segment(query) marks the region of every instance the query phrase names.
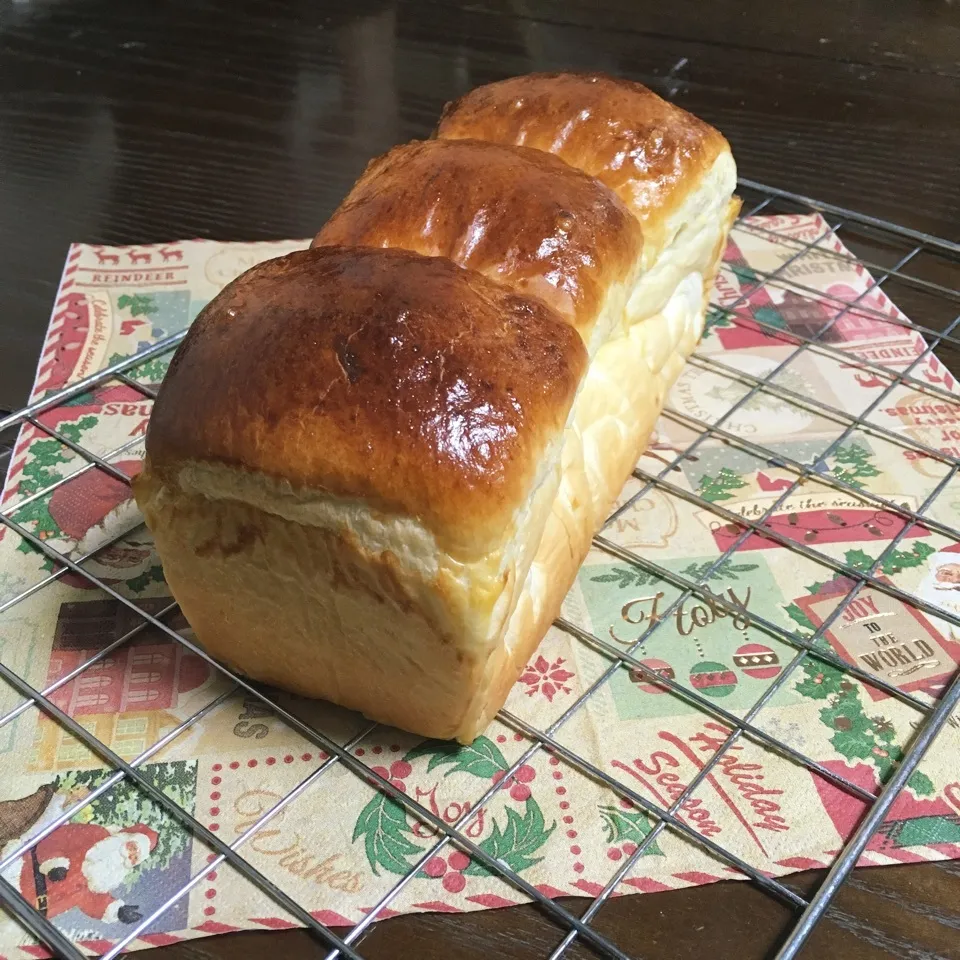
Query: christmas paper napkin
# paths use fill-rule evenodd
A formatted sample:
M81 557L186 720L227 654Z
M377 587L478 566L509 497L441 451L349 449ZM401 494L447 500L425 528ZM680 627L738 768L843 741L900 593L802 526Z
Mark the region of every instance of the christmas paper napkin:
M960 493L930 449L958 453L960 410L951 375L931 356L911 370L931 391L903 383L874 405L890 382L877 365L901 372L923 352L925 343L816 215L749 219L735 229L715 294L705 339L672 392L652 450L642 458L605 538L669 571L668 579L599 547L590 554L565 605L564 618L615 648L627 650L655 624L635 657L734 716L744 718L772 684L782 683L750 720L835 775L874 793L890 774L924 712L890 694L894 687L929 705L940 694L960 659L958 629L873 586L823 632L819 647L882 682L877 687L810 655L783 678L798 650L785 637L813 635L851 586L825 558L877 575L938 607L960 612L960 548L945 533L960 522ZM71 571L56 577L45 558L7 529L0 540L0 660L50 699L228 843L252 829L239 851L261 874L324 922L344 926L362 920L438 841L438 834L333 762L292 729L273 712L154 626L123 639L141 623L135 612ZM678 811L687 833L660 829L632 802L541 749L508 777L504 772L532 745L517 725L496 721L470 749L417 739L328 706L277 694L282 704L352 751L446 823L460 822L467 836L549 896L598 893L641 845L643 853L617 883L615 893L648 893L742 876L694 842L704 837L772 876L829 863L856 825L865 803L830 779L744 736L728 749ZM155 802L113 775L94 753L6 686L0 700L0 873L64 932L95 953L128 936L132 949L226 931L294 925L282 908L227 864L211 869L212 851ZM638 672L619 667L604 649L554 627L522 674L507 703L512 715L541 730L563 718L555 738L643 798L666 809L722 747L731 727ZM182 330L225 283L254 263L304 244L185 242L132 248L72 247L33 391L37 398ZM174 610L153 545L123 484L31 425L17 443L2 497L15 520L177 631L190 629ZM910 782L862 859L867 865L960 857L960 734L953 719ZM40 421L131 475L138 469L151 401L126 382L111 380L39 416ZM428 859L378 913L477 910L524 901L522 894L449 845ZM0 919L0 957L42 956L43 948L6 917ZM168 354L141 363L132 377L152 388L162 381ZM689 580L704 581L710 593L673 603ZM65 810L86 800L71 819L24 848ZM926 525L883 507L885 502L925 511ZM798 349L798 340L826 328L824 348ZM144 922L188 884L190 889L144 926ZM489 803L477 802L495 781L502 786ZM815 467L798 487L796 464ZM878 433L853 424L865 412ZM770 384L739 402L763 378Z

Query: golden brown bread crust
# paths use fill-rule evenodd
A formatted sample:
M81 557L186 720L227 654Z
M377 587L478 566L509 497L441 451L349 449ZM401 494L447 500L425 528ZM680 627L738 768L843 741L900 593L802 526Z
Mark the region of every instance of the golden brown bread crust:
M154 408L146 442L152 468L160 473L194 460L236 466L322 493L364 501L372 508L417 519L452 553L472 557L499 540L529 493L547 446L559 438L587 363L585 349L575 331L541 301L519 295L449 261L396 250L326 247L292 254L257 265L233 282L202 311L176 354Z
M620 197L643 224L645 243L659 246L664 221L728 146L723 136L705 122L667 102L639 83L602 74L542 73L512 78L477 88L445 107L436 135L448 139L472 138L531 147L552 153L600 180Z
M539 296L574 324L587 344L603 298L611 282L622 282L637 264L642 244L640 225L616 195L597 180L542 151L466 139L414 142L394 148L371 163L312 245L347 245L402 248L430 256L444 256L527 294Z

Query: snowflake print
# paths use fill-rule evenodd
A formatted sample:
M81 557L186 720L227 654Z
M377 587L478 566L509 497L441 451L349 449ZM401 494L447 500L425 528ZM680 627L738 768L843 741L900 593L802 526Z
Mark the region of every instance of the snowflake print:
M523 683L527 685L526 694L532 697L539 692L551 702L556 694L560 692L570 694L571 688L565 684L576 675L562 667L565 662L564 658L559 658L552 662L548 661L544 656L539 655L533 663L528 665L525 671L519 679Z

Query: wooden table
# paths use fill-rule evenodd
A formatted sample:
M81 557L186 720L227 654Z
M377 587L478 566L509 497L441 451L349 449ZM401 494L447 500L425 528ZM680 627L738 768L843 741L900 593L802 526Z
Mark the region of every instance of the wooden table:
M313 235L372 155L430 130L444 102L480 82L537 69L597 68L637 78L723 129L746 176L894 220L953 240L960 240L960 10L949 0L837 0L825 5L748 0L707 4L684 0L646 6L631 0L435 0L262 3L229 0L195 3L0 0L0 408L13 409L25 401L68 242L132 243L198 236L237 240ZM948 864L857 871L803 956L924 960L960 956L960 867ZM666 894L622 898L604 907L595 923L629 953L650 957L755 960L773 951L790 920L787 911L746 883L730 883ZM377 925L362 946L370 958L545 958L559 940L557 929L531 907L462 916L402 917ZM155 960L322 956L309 935L296 931L213 938L157 951ZM787 881L799 890L811 890L819 877L802 874ZM577 946L567 957L594 955Z

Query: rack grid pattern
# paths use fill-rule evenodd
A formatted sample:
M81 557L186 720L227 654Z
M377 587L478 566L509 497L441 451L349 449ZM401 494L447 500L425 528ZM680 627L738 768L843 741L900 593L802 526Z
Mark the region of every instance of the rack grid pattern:
M927 349L902 370L854 357L855 364L887 384L858 417L777 383L777 374L806 350L849 363L853 357L830 343L829 330L851 309L889 324L900 322L862 302L870 288L852 303L840 302L834 317L811 337L752 321L795 349L766 376L757 377L725 364L722 355L697 352L689 363L740 382L745 393L710 423L668 405L663 417L695 434L695 439L655 474L638 467L634 474L641 487L616 509L593 541L596 548L679 588L679 595L632 645L623 649L561 617L556 625L609 660L609 666L558 718L541 730L505 709L498 718L530 742L507 772L507 778L543 750L647 813L655 824L645 840L617 866L604 887L579 917L541 892L503 862L492 858L466 834L470 822L500 787L496 782L451 825L355 757L352 748L377 725L368 726L346 743L337 742L275 701L271 694L225 668L169 625L175 602L151 614L88 569L83 562L128 534L129 530L84 556L68 557L18 523L18 510L82 473L98 469L127 485L130 479L113 461L137 445L135 438L100 456L40 421L37 416L110 381L124 383L152 401L155 389L136 380L135 369L149 359L170 355L184 334L177 334L0 419L0 439L28 423L83 457L84 465L66 477L0 511L0 524L54 562L53 572L0 605L0 614L70 572L129 610L137 626L41 691L0 662L0 677L25 699L0 718L0 728L35 706L115 771L105 782L0 861L3 868L120 781L130 782L213 852L213 860L103 955L113 958L224 861L316 936L319 956L360 958L363 936L428 860L444 850L459 849L537 905L557 926L557 944L549 958L559 960L577 940L601 957L626 958L626 954L591 924L610 896L663 831L674 831L791 908L795 915L775 956L780 960L796 957L926 751L960 703L960 679L957 675L934 704L883 681L815 643L866 586L958 626L960 618L907 594L877 574L883 563L915 523L960 542L960 530L925 513L960 471L960 459L871 422L869 416L903 386L939 401L958 402L958 395L914 374L936 349L960 347L959 315L933 325L902 324L926 337ZM398 802L412 816L436 832L436 839L411 870L382 895L362 921L336 932L291 898L244 857L244 844L336 765ZM868 810L809 901L690 826L680 815L681 808L741 737L813 772L868 804ZM237 691L257 700L323 753L323 763L232 842L225 842L153 784L141 769L151 758ZM729 727L727 739L668 808L655 804L561 742L558 731L616 671L627 667ZM127 761L51 701L51 694L151 626L201 658L231 682L231 688L193 714L134 759ZM924 718L901 761L877 795L825 767L755 723L758 714L801 664L814 657L912 706ZM758 214L820 212L831 229L809 243L774 235L795 249L779 268L762 275L733 303L717 308L736 323L738 305L764 285L784 285L783 271L835 232L852 248L869 252L853 261L872 271L875 287L894 284L951 314L960 313L960 245L744 179L739 188L747 202L738 229L770 233L761 225L744 221ZM790 646L796 654L743 717L655 672L634 655L689 597L701 597ZM754 535L767 537L849 579L853 588L812 636L801 636L757 614L749 613L707 590L709 577ZM902 518L904 526L869 569L860 571L776 532L767 521L808 478L854 495ZM715 514L721 522L736 523L739 533L724 553L696 577L678 574L612 541L607 528L635 502L655 489ZM759 520L746 519L673 483L670 474L712 438L790 472L794 478ZM917 510L855 487L815 469L857 430L936 460L946 472ZM761 446L727 429L734 414L763 391L840 425L841 434L810 464ZM79 958L85 954L0 877L0 904L58 957ZM922 322L925 313L906 304L906 310ZM803 292L804 286L791 278L789 287ZM854 260L845 254L822 250L827 255ZM3 469L10 450L0 456Z

